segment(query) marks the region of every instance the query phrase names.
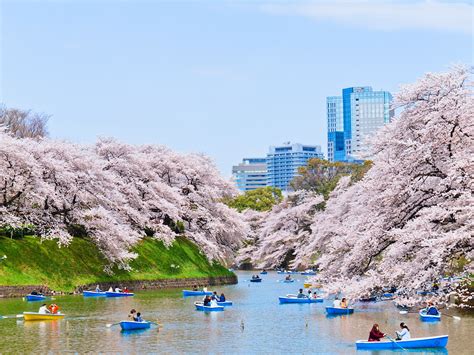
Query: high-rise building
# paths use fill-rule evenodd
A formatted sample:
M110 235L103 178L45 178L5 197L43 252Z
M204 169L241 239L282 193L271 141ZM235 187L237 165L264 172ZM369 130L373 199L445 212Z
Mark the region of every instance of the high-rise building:
M312 158L325 158L321 151L321 147L317 145L304 145L296 143L292 144L288 142L280 146L271 146L267 155L267 186L271 186L279 188L284 191L288 191L290 189L289 184L294 177L298 174L298 168L307 165L308 160Z
M244 158L240 164L233 166L232 170L233 178L235 182L238 189L242 191L248 191L267 186L267 169L266 158Z
M362 155L368 149L364 141L385 124L390 122L394 113L390 106L392 99L392 95L387 91L373 91L371 87L351 87L342 90L342 96L337 97L327 97L328 141L328 161L353 161L360 160Z

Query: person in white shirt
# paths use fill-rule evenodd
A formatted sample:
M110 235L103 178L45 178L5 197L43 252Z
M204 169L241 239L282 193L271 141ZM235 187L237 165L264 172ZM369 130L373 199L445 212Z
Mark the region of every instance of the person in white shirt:
M46 304L43 304L39 309L38 313L41 314L49 314L50 312L50 310L48 309Z
M337 296L333 302L333 307L336 308L340 308L341 306L341 302Z
M410 332L408 326L403 322L401 323L400 324L401 329L400 331L396 331L396 340L407 340L411 338Z
M217 301L214 299L212 299L210 303L210 307L217 307L218 305Z

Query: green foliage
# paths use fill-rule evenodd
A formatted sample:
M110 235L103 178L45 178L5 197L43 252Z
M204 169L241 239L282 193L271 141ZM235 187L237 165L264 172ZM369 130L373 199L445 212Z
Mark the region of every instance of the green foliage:
M0 285L45 285L55 290L72 291L76 286L104 282L136 280L151 280L173 278L185 278L227 276L232 274L223 266L217 263L211 263L199 250L197 246L184 237L177 237L173 245L168 248L160 241L147 237L137 244L132 250L140 255L130 263L132 271L119 270L115 266L113 275L108 275L103 269L108 264L96 246L89 239L74 238L68 247L58 247L57 242L53 240L42 240L36 237L27 236L19 240L11 239L7 237L0 237L0 255L8 255L0 264Z
M365 174L370 168L372 164L369 160L362 164L338 162L330 162L326 160L315 158L309 160L307 166L298 168L299 176L295 177L291 183L291 187L295 190L308 190L313 191L324 196L326 200L329 198L329 194L333 191L341 177L344 176L351 175L351 181L354 182L361 180Z
M223 200L228 206L236 209L240 212L246 209L250 209L258 211L266 211L271 210L272 207L282 201L283 197L281 190L277 188L273 187L266 187L260 188L254 190L248 191L234 198Z
M17 239L23 238L26 235L30 235L35 234L35 226L31 224L25 224L20 227L13 227L8 225L4 225L0 227L0 236L6 236L10 238Z

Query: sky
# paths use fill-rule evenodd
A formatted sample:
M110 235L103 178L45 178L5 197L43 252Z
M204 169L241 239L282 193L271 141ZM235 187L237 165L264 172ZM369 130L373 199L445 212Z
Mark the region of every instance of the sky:
M0 101L4 106L32 110L50 115L49 126L50 137L91 144L98 137L113 137L134 144L149 143L165 145L180 152L201 152L211 157L224 176L230 176L232 166L246 157L265 156L270 145L277 145L287 141L321 145L326 152L327 132L325 105L327 96L340 95L343 87L364 86L396 92L400 85L412 82L427 72L446 71L453 64L473 64L473 6L471 1L344 0L296 1L114 1L110 0L82 1L48 1L0 0Z

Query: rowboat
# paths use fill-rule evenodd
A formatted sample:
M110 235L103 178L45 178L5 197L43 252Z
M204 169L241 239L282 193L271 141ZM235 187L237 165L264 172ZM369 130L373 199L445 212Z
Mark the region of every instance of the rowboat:
M427 322L433 322L440 321L441 319L441 313L440 313L437 315L428 315L426 312L428 311L425 309L423 309L419 311L419 315L421 320Z
M209 291L199 290L193 291L195 290L183 290L183 296L187 297L188 296L199 296L212 295L213 293Z
M45 313L47 314L42 314L35 312L23 312L23 316L25 321L45 320L54 320L63 319L65 315L59 313L55 314Z
M330 307L326 307L326 311L328 315L342 315L351 314L354 312L354 308L348 308Z
M86 297L104 297L106 296L106 292L104 291L83 291L83 296Z
M105 293L106 297L127 297L134 296L134 293L128 292L112 292L106 291Z
M295 280L294 279L286 280L286 279L282 281L285 283L293 283Z
M360 302L375 302L377 301L377 297L373 296L369 297L367 297L359 299Z
M356 341L356 348L362 350L400 350L401 348L405 349L426 348L443 348L447 346L448 340L448 335L443 335L439 336L418 338L415 338L407 340L395 340L373 341L371 342L363 340Z
M219 301L216 303L220 306L232 306L233 304L233 302L231 301L227 301L219 302Z
M301 272L301 275L308 275L308 276L312 275L316 275L316 272L315 271L307 270L303 272Z
M260 278L254 278L250 279L250 282L260 282L263 280Z
M304 283L304 288L309 288L313 285L311 283Z
M201 311L209 312L222 311L224 310L224 306L213 306L215 307L209 306L204 306L202 302L195 302L195 304L196 310Z
M146 321L139 322L133 321L121 321L120 324L120 326L122 330L131 330L146 329L150 328L151 324L150 322Z
M46 299L46 296L42 295L34 295L30 294L25 297L27 301L41 301Z
M323 298L306 298L308 297L302 298L298 298L297 296L293 295L289 295L285 296L280 296L278 301L282 304L291 303L316 303L323 302Z
M261 271L260 274L265 275L269 272L266 271Z

